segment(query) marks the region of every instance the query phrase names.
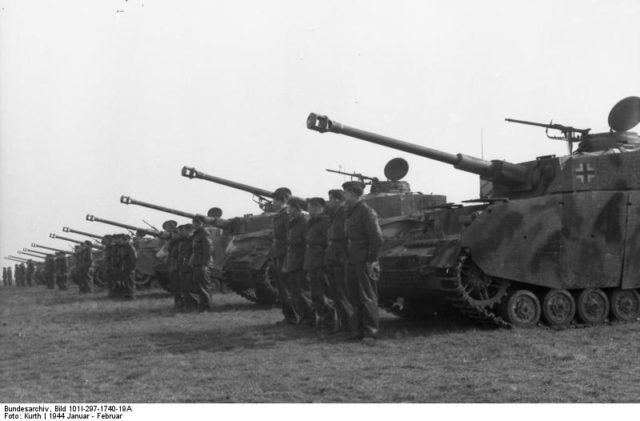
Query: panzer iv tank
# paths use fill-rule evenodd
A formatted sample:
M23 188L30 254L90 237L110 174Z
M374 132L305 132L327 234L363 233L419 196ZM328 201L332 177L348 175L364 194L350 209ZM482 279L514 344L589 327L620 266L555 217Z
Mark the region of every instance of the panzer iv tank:
M451 154L347 126L312 113L307 120L307 128L321 132L334 132L453 165L457 169L479 175L481 179L481 195L464 206L452 204L412 215L398 247L386 247L380 259L381 271L380 285L393 285L399 298L411 299L428 309L442 306L479 322L504 326L533 327L542 319L553 327L566 326L575 322L591 325L604 323L608 317L623 321L637 320L640 310L640 136L629 131L640 122L640 97L628 97L616 104L609 114L610 132L591 134L589 129L579 129L555 124L543 125L548 130L559 130L569 144L578 143L578 150L560 158L552 155L517 164L504 161L488 161L463 154Z

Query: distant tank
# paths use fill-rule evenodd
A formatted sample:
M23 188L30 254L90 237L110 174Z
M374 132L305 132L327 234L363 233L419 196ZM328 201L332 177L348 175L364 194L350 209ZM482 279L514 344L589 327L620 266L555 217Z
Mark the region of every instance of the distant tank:
M226 278L223 273L223 268L225 256L224 251L226 244L225 240L220 235L220 229L213 227L207 227L214 242L211 252L214 259L213 272L213 277L221 281L226 283ZM129 205L136 205L187 218L192 219L196 216L196 214L174 209L137 200L123 195L120 199L121 203Z
M223 268L223 275L227 285L236 293L251 301L266 305L272 305L276 303L278 298L274 275L269 260L269 254L273 238L272 224L273 214L270 209L272 192L262 189L209 175L190 167L183 167L181 172L183 176L191 179L198 178L248 192L254 195L259 206L265 212L259 215L248 215L229 219L211 218L209 224L223 229L227 243Z
M164 245L166 240L159 238L160 232L113 221L103 219L90 215L86 215L86 221L99 222L109 225L115 226L129 230L135 233L139 232L150 236L151 238L145 237L138 241L139 250L136 264L135 273L136 283L140 286L148 286L153 279L157 280L161 287L170 292L170 282L169 277L164 259L158 257L157 254Z
M462 154L451 154L339 124L324 116L313 114L306 121L309 129L339 133L453 165L455 168L481 176L481 197L467 202L467 206L450 204L405 217L414 223L404 237L411 238L396 247L386 247L381 258L381 284L394 285L399 299L410 300L427 312L447 309L481 322L505 326L533 327L543 318L550 326L566 326L575 320L583 324L602 324L609 317L627 322L640 316L640 136L628 131L640 122L640 97L626 98L615 105L609 116L610 133L590 134L590 129L577 129L556 124L539 124L546 128L548 137L560 138L570 144L579 143L576 151L562 157L540 156L535 160L516 164L504 161L488 161ZM549 136L549 130L559 131L563 136Z

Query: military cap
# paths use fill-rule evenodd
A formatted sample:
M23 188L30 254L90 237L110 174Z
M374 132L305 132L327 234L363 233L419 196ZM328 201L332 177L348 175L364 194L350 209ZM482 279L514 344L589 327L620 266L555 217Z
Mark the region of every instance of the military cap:
M299 210L305 210L306 208L306 202L302 199L298 197L293 196L288 200L287 205L295 208Z
M91 241L87 240L86 239L83 243L83 244L91 246L92 245Z
M345 191L349 191L357 195L357 196L361 196L363 194L364 190L364 186L362 183L355 181L348 181L350 182L345 182L342 186Z
M333 190L329 190L328 194L329 198L334 198L338 200L343 200L344 198L344 191L340 189L331 189Z
M223 215L223 211L218 207L212 207L212 208L208 210L207 215L208 217L215 218L219 218Z
M307 204L310 205L314 205L322 207L324 207L326 202L325 201L323 198L319 197L313 197L308 199L307 200Z
M167 220L162 224L162 228L166 231L169 231L175 229L177 225L177 222L174 220Z
M274 191L273 198L282 202L286 202L288 201L292 194L291 190L285 187L280 187Z

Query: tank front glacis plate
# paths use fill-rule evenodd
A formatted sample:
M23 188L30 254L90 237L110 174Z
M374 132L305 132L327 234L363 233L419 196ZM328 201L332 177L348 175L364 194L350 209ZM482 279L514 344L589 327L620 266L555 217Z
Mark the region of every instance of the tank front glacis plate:
M382 193L378 194L369 194L364 197L364 202L374 209L380 218L383 219L405 215L407 215L436 206L442 205L446 203L446 196L438 195L425 195L418 193Z

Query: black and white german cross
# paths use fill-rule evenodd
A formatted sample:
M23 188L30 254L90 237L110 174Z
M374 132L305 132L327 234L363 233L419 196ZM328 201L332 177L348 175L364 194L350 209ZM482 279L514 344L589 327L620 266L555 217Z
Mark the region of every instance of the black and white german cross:
M578 180L582 183L588 183L592 181L596 176L596 172L594 167L590 164L582 163L576 167L575 171L575 175Z

